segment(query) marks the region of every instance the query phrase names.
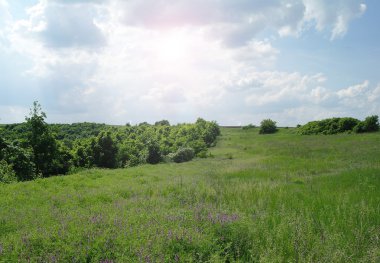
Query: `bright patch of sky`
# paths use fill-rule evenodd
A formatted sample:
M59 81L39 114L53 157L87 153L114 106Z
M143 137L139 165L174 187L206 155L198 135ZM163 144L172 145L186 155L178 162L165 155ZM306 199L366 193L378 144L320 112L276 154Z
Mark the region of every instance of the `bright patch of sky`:
M263 118L272 118L284 127L312 120L336 116L352 116L362 119L367 116L380 113L380 78L378 74L380 53L380 36L378 32L380 3L376 0L235 0L112 0L102 1L24 0L20 1L0 0L0 123L22 122L33 102L38 99L47 113L49 122L67 123L89 121L117 124L148 122L166 119L173 123L194 121L198 117L214 120L223 125L258 124Z

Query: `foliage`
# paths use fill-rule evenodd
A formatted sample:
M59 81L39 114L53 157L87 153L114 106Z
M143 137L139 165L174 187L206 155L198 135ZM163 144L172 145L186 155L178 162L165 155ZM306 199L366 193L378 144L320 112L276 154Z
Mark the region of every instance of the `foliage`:
M262 134L271 134L276 132L277 130L276 122L270 119L263 119L265 120L261 121L259 133Z
M256 128L256 126L252 124L248 124L248 125L242 127L243 130L247 130L251 129Z
M13 166L9 164L4 160L0 160L0 183L10 183L18 181L15 173L12 167Z
M188 148L181 148L179 149L174 153L169 154L168 157L173 161L177 163L180 163L190 161L194 158L194 152L193 148Z
M344 132L353 130L353 129L360 121L357 119L349 117L345 117L347 118L340 118L338 121L339 132Z
M366 119L355 127L354 131L358 133L369 132L374 132L379 130L379 119L377 115L372 115L374 116L370 116L366 117Z
M67 143L72 142L79 139L83 139L91 137L95 137L99 135L101 131L104 131L108 126L104 124L93 123L87 122L82 123L64 124L50 124L51 129L56 135L56 139L63 141Z
M363 122L357 119L349 117L341 118L333 118L325 119L318 121L313 121L306 124L298 128L298 133L304 135L319 134L323 134L327 135L348 132L354 132L358 133L376 131L379 129L378 116L371 116L366 118Z
M214 146L220 133L220 129L216 122L209 122L200 118L193 124L186 124L170 125L169 121L165 120L157 121L154 126L144 122L134 126L129 125L121 126L90 123L58 124L49 124L45 123L46 116L38 102L34 102L30 114L25 123L4 125L0 130L0 134L3 139L2 155L0 159L6 160L13 168L19 181L30 180L40 176L46 177L59 174L65 174L78 168L90 168L94 167L105 168L120 168L137 166L145 163L156 164L163 161L165 156L171 153L175 153L181 148L191 148L196 156L203 158L207 157L208 148ZM13 141L12 145L6 141Z
M17 141L10 143L0 138L0 160L4 160L11 165L16 175L18 181L23 181L35 179L37 177L36 170L33 157L32 148L25 148L21 147Z
M56 169L54 165L57 161L59 155L58 146L54 136L46 122L45 123L46 114L42 111L41 106L37 101L35 101L28 117L26 117L27 133L27 137L28 143L32 150L34 162L36 166L36 173L46 177L56 173Z
M168 120L163 120L155 122L155 124L153 125L158 126L170 126L170 124Z
M208 122L201 118L198 118L195 124L196 130L197 128L197 133L201 135L201 137L208 147L215 146L217 136L221 135L220 134L220 129L216 122Z
M146 162L150 164L156 164L160 162L162 158L161 153L161 151L159 145L157 141L149 141L147 147L147 151Z
M117 160L116 160L118 149L110 131L105 132L103 131L97 136L96 140L92 141L91 145L92 155L94 159L94 163L97 167L112 168L116 168Z

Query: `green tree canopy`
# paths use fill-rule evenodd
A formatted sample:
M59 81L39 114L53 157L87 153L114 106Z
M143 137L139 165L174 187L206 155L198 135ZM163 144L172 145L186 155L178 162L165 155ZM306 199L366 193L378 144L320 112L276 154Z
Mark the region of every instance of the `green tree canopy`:
M46 115L42 110L41 105L36 101L35 101L28 117L26 117L26 122L28 130L27 139L29 144L32 149L34 162L36 166L36 172L44 177L54 174L54 168L53 164L58 154L58 147L55 139L53 134L52 134L48 125L45 121Z

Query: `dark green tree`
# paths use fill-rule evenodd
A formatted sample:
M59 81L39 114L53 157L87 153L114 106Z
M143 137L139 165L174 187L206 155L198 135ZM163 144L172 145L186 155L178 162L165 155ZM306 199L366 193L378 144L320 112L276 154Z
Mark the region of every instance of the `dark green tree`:
M374 116L368 116L363 122L364 130L367 132L374 132L379 130L379 117L376 115L372 115Z
M146 162L150 164L156 164L160 162L162 158L161 155L161 151L159 145L156 141L149 141L148 144L147 149L147 153Z
M158 126L170 126L170 124L168 120L163 120L155 122L155 124L153 125Z
M95 146L93 144L94 153L95 165L99 167L111 168L115 168L117 164L117 155L118 149L116 144L114 140L111 135L111 132L107 131L107 132L103 131L98 135Z
M35 165L33 161L33 156L32 152L30 148L23 148L19 145L18 141L14 141L13 143L9 143L0 137L0 160L4 160L11 165L16 175L18 181L24 181L31 180L36 178Z
M44 178L56 173L55 172L55 167L54 166L55 160L58 156L58 146L54 136L50 130L48 125L45 121L46 115L42 110L41 106L36 100L33 104L33 107L30 111L29 117L26 117L26 122L28 130L27 139L29 144L32 149L34 162L36 167L37 174L41 174Z

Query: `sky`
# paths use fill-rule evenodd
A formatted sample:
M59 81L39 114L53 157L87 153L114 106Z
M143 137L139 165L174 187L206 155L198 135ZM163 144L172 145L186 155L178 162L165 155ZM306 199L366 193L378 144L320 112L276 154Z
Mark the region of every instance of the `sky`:
M380 115L380 15L380 1L376 0L126 0L22 0L18 1L0 0L0 123L16 123L24 121L34 101L39 101L50 123L97 122L111 124L135 124L146 121L152 123L165 118L172 123L193 122L199 117L216 121L222 125L234 125L259 124L262 119L271 118L281 126L291 126L325 118L349 116L364 119L367 115Z

